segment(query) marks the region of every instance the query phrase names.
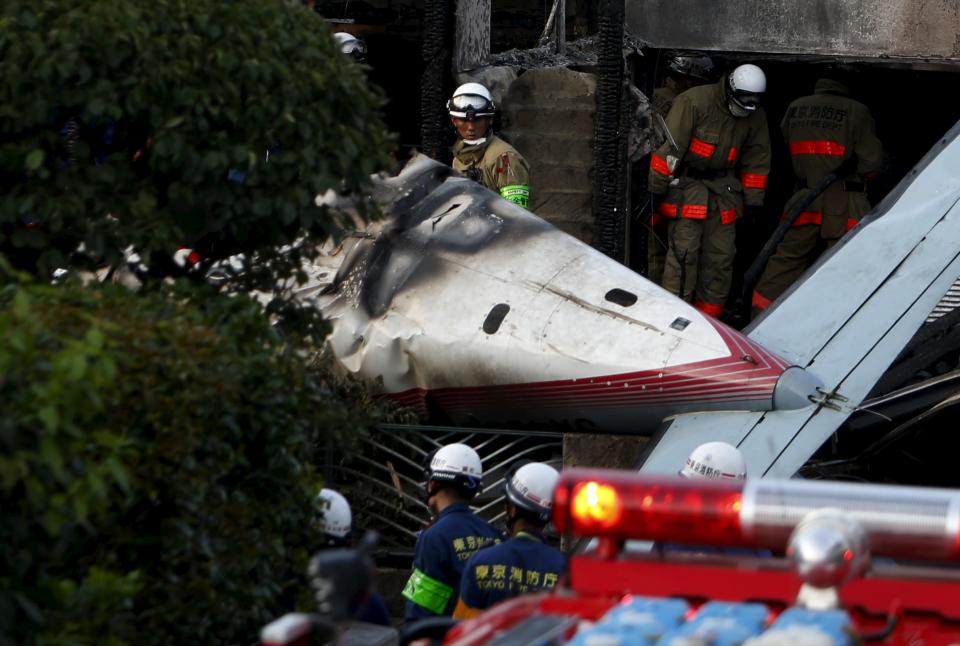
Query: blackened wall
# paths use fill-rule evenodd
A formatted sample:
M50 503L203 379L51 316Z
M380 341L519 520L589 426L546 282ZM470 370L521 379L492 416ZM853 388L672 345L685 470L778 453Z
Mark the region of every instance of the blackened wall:
M755 52L843 55L847 56L936 58L960 60L960 3L950 0L626 0L627 29L654 47Z

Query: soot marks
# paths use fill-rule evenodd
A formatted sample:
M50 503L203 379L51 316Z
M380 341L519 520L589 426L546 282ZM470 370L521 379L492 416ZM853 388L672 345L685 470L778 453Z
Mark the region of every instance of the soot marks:
M637 295L631 292L617 288L613 288L605 294L605 299L618 305L625 307L629 307L636 303L638 299Z
M510 310L510 306L504 303L501 303L496 305L491 309L483 323L483 331L489 335L495 334L499 329L505 317Z

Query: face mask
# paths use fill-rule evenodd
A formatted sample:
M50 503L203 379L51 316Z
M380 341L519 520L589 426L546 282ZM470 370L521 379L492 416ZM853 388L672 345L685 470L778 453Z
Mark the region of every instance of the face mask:
M752 111L749 111L734 101L733 99L728 99L728 108L730 112L734 117L739 118L744 118L750 115Z
M485 137L474 140L470 140L464 139L464 143L468 145L479 145L485 143L488 139Z

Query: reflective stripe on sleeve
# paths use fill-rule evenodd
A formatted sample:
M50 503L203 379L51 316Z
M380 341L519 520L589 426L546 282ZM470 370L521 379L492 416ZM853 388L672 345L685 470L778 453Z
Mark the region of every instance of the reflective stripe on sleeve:
M669 177L670 173L669 167L665 158L654 152L651 157L650 169L658 174Z
M415 567L402 592L402 596L415 604L424 608L438 615L443 614L453 594L453 588L427 575Z
M739 149L735 147L731 147L727 157L727 161L732 163L736 162L739 153Z
M663 202L660 206L659 211L662 216L668 218L676 218L678 214L678 209L677 204L673 203Z
M822 225L822 213L817 211L811 212L801 212L794 222L792 226L795 227L807 225Z
M684 218L693 219L705 219L707 215L707 205L689 204L685 204L682 208L681 216Z
M703 158L708 158L712 157L716 146L698 138L694 137L691 142L689 149L691 153Z
M735 222L737 218L737 212L735 208L723 210L720 213L720 215L722 224L729 224Z
M508 185L499 190L500 196L527 209L529 200L529 185Z
M859 221L853 218L848 218L847 221L846 230L848 231L852 229L857 225L858 222Z
M790 153L792 156L805 155L816 155L839 156L841 157L845 155L846 147L839 143L827 140L806 140L804 141L794 141L789 144Z
M741 182L744 189L765 189L767 182L767 174L743 173L741 177Z

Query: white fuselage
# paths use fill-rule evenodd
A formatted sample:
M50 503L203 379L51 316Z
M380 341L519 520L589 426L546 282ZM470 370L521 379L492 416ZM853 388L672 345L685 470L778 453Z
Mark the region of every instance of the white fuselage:
M467 179L437 172L438 164L419 158L391 183L395 197L384 221L373 225L360 237L351 237L325 265L338 268L335 277L328 270L318 302L334 329L328 341L339 362L354 375L382 382L383 393L422 412L442 413L458 424L512 426L532 425L648 434L667 416L687 411L772 409L774 390L787 362L585 244Z

